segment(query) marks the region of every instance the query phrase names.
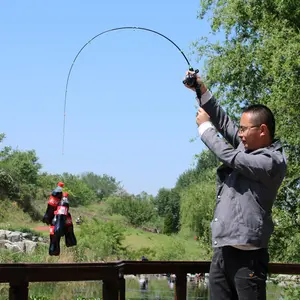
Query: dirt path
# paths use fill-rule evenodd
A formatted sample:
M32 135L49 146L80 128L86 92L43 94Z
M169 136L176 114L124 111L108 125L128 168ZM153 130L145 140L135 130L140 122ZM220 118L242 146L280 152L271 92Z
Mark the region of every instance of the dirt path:
M49 226L38 226L32 229L35 229L33 230L40 231L49 231Z

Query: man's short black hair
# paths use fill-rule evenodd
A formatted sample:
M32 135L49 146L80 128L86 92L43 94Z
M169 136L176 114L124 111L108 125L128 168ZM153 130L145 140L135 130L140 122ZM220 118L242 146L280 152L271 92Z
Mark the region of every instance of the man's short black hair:
M260 104L254 104L244 109L243 113L249 113L253 114L253 116L257 125L265 124L268 128L271 136L272 141L273 140L275 135L275 120L274 116L272 112L267 106Z

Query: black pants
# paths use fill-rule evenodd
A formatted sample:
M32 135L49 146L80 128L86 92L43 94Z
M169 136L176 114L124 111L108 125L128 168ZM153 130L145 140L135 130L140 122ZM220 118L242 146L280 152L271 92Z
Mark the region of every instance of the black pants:
M210 300L266 300L266 279L268 270L269 256L267 249L249 250L248 251L242 250L229 246L223 246L225 247L215 248L210 270L209 278L210 292Z

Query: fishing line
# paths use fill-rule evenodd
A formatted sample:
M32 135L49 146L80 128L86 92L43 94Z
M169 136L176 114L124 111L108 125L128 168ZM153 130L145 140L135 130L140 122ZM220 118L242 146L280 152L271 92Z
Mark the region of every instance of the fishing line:
M130 26L126 26L128 27L123 27L113 28L102 32L96 35L84 44L80 50L79 50L74 59L69 70L68 74L65 88L64 107L63 131L62 148L62 154L64 154L65 137L66 119L66 112L67 100L68 86L71 73L74 65L78 57L85 47L92 41L98 37L106 33L114 31L123 30L139 30L151 32L156 34L162 37L172 43L180 52L183 56L188 65L189 69L189 70L193 71L193 69L191 66L189 61L183 52L178 46L178 45L169 38L162 34L154 30L146 28L140 27Z

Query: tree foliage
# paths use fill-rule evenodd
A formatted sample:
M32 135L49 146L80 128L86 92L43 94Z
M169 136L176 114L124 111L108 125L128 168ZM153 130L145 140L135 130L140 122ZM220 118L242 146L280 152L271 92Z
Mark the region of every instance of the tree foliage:
M126 217L127 222L133 226L138 227L146 224L152 220L156 214L152 201L144 200L137 196L131 195L124 195L122 196L112 196L108 197L106 203L109 207L110 213L113 214L120 214Z
M153 202L156 208L158 215L165 218L164 223L164 231L169 234L178 232L180 227L179 219L180 207L180 196L178 191L179 190L175 188L171 189L161 188L158 192Z
M70 196L70 201L71 205L75 206L82 205L87 205L97 201L97 196L94 190L90 189L90 187L83 181L81 179L79 175L75 175L68 173L63 173L61 178L65 185L65 186L64 190L68 191Z
M16 183L13 179L5 170L1 169L0 170L0 200L4 200L6 198L12 199L16 199L18 197L19 189Z
M8 171L11 176L16 182L26 184L36 184L37 182L39 171L42 167L40 163L38 162L38 158L34 150L24 151L16 150L6 147L0 154L1 159L0 163L0 167L5 170Z
M299 133L300 123L298 116L300 105L300 37L299 31L300 19L300 0L268 0L264 1L258 0L245 1L241 0L231 0L227 1L217 0L201 0L200 19L209 16L213 35L220 31L225 34L224 41L211 42L203 39L203 43L194 43L201 57L206 56L205 75L209 86L226 106L232 116L239 115L243 106L259 102L267 105L275 112L277 123L277 133L290 147L298 147L300 139ZM294 170L290 166L289 173L298 172L298 167ZM296 164L299 165L299 157Z
M285 262L285 263L290 262L300 263L299 251L300 247L300 216L300 203L298 203L297 208L297 214L293 215L288 211L277 208L273 209L273 217L275 225L275 230L271 238L269 247L271 259L272 261Z
M209 20L212 34L208 37L202 37L194 43L195 51L199 58L205 58L205 66L202 74L208 86L224 106L232 118L237 121L243 108L251 104L260 103L267 105L275 114L276 122L276 136L280 138L284 144L288 159L288 172L275 203L274 215L277 220L275 232L270 243L271 255L276 259L282 260L287 258L295 262L296 258L295 253L299 252L299 237L295 231L292 238L286 234L291 230L299 231L299 204L300 144L300 121L298 114L300 107L300 0L247 0L200 0L201 6L198 18Z
M174 232L173 225L174 227L173 222L174 224L173 216L171 212L168 212L164 218L164 222L163 233L169 235L173 233Z
M209 245L211 244L211 238L210 223L212 219L215 202L216 193L215 188L215 181L203 181L196 184L193 184L190 188L183 191L181 195L180 220L182 230L188 229L200 239L205 243Z
M40 214L35 209L32 205L32 201L36 195L36 185L41 167L42 167L34 150L25 151L21 151L17 149L13 149L10 147L4 147L0 152L0 198L3 199L7 198L15 201L22 207L25 212L27 212L36 220L40 218ZM0 134L0 141L4 140L5 134Z
M81 178L86 185L95 192L99 200L104 200L103 199L108 197L109 196L121 193L122 191L121 183L116 180L117 179L113 177L106 174L102 175L98 175L92 172L88 172L81 174Z
M85 260L87 256L91 257L93 261L102 261L110 257L117 257L125 250L122 245L125 238L124 233L124 229L119 224L112 222L107 222L99 220L95 218L91 220L82 224L80 232L78 234L78 238L80 242L79 246L83 253ZM94 258L86 253L94 253Z

